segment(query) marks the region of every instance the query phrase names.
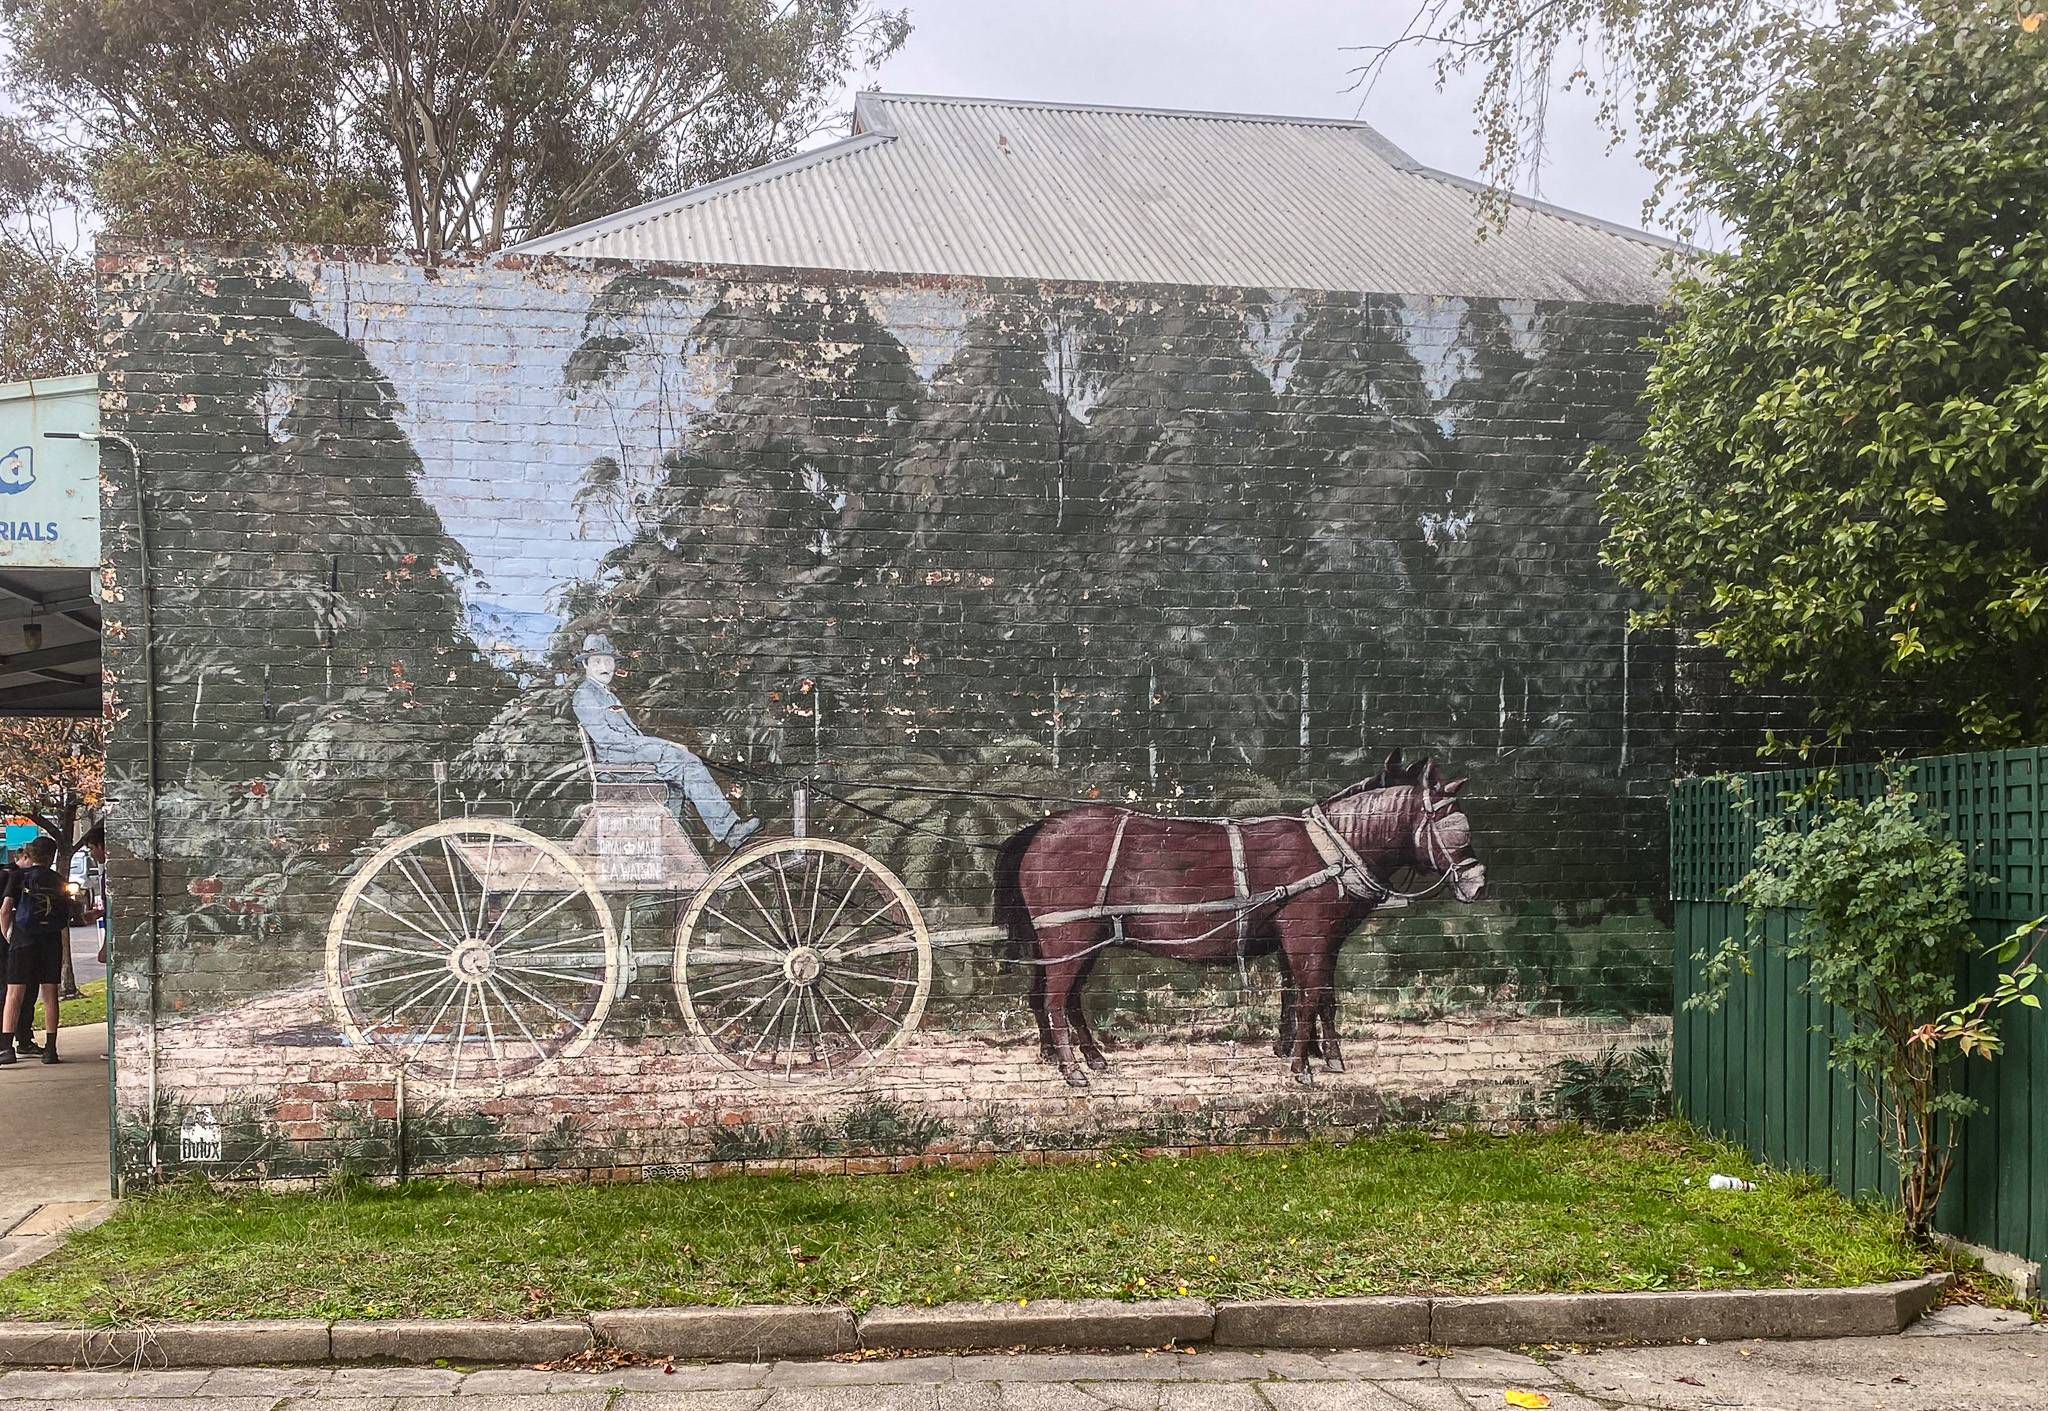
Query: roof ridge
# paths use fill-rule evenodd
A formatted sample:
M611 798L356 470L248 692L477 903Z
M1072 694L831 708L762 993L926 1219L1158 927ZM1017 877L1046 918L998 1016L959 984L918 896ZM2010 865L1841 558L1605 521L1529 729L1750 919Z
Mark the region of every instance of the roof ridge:
M1250 123L1337 127L1369 132L1387 141L1376 127L1362 119L1331 118L1313 116L1112 104L867 90L857 96L877 101L983 107L1000 107L1084 113L1104 113L1184 119L1204 119Z

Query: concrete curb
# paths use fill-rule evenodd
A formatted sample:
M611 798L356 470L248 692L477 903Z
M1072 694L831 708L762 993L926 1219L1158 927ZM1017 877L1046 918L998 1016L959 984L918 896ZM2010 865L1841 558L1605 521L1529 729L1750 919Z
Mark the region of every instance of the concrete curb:
M834 1306L687 1307L608 1311L590 1315L590 1325L599 1340L628 1352L648 1356L693 1359L761 1361L853 1351L859 1347L855 1318L850 1309Z
M382 1361L419 1364L441 1361L537 1363L556 1360L589 1350L595 1344L591 1323L579 1317L537 1321L510 1321L451 1319L383 1320L336 1320L331 1326L330 1361Z
M1425 1297L1389 1296L1315 1299L1283 1299L1220 1302L1216 1307L1215 1342L1221 1346L1288 1348L1340 1347L1361 1348L1432 1343L1432 1300Z
M1210 1341L1217 1320L1213 1306L1203 1299L1180 1298L1139 1302L1049 1299L999 1303L956 1303L934 1306L881 1307L859 1316L858 1329L861 1347L922 1350L1029 1347L1154 1347L1176 1342L1185 1344Z
M1132 1303L1107 1300L1062 1300L876 1308L862 1315L830 1305L635 1309L540 1321L295 1319L149 1324L89 1329L59 1324L0 1321L0 1365L193 1367L378 1362L540 1363L605 1345L646 1356L728 1361L812 1357L862 1349L951 1350L976 1348L1155 1347L1171 1343L1247 1347L1496 1346L1551 1342L1671 1342L1876 1336L1900 1333L1938 1301L1950 1276L1939 1273L1918 1279L1846 1288L1505 1295L1467 1298L1399 1297L1220 1301L1185 1298Z
M1746 1289L1562 1295L1536 1294L1434 1299L1430 1308L1430 1342L1445 1346L1508 1345L1554 1342L1674 1341L1857 1337L1898 1333L1937 1301L1949 1278L1944 1274L1894 1283L1837 1289Z

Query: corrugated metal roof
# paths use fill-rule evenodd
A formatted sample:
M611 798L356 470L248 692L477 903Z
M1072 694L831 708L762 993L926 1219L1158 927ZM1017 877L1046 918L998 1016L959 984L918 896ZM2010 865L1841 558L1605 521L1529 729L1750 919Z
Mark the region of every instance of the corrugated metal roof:
M737 176L523 243L520 253L840 270L1643 303L1661 302L1668 281L1659 266L1673 244L1602 220L1519 198L1504 229L1478 238L1473 205L1476 184L1420 165L1362 122L871 93L859 96L850 138Z

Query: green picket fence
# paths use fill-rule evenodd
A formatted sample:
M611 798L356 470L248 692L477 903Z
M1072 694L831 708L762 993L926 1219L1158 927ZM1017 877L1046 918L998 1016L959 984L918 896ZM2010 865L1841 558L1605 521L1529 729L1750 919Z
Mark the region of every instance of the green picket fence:
M1671 879L1675 913L1674 1087L1680 1112L1776 1167L1812 1169L1849 1195L1890 1195L1896 1188L1879 1146L1876 1115L1850 1079L1827 1066L1829 1035L1842 1029L1843 1016L1805 994L1803 969L1772 945L1760 950L1753 975L1736 979L1725 1002L1714 1012L1684 1007L1701 982L1699 956L1744 929L1743 909L1726 901L1726 889L1743 874L1755 842L1755 829L1720 779L1692 779L1675 786L1671 807ZM1939 1211L1940 1227L1974 1242L2035 1259L2048 1259L2048 1012L2010 1008L1999 1019L2007 1049L1995 1061L1970 1060L1966 1089L1983 1110L1966 1124L1958 1165ZM1972 887L1973 916L1986 945L2048 912L2040 850L2048 832L2048 749L2026 749L1913 760L1912 785L1928 814L1965 847L1975 868L1992 879ZM1813 781L1813 770L1745 775L1749 794L1774 808L1777 795ZM1882 787L1882 772L1871 765L1840 770L1842 791L1868 798ZM1798 918L1778 911L1765 918L1767 938L1781 943ZM1980 987L1992 973L1988 960L1972 963L1964 983Z

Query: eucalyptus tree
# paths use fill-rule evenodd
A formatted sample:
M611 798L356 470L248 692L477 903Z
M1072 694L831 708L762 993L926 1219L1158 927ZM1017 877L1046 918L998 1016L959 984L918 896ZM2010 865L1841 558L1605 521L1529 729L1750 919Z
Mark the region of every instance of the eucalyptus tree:
M411 246L431 260L493 249L780 158L831 123L845 85L895 51L909 33L906 15L855 0L0 0L1 70L11 107L0 134L0 376L83 370L91 365L90 269L83 253L91 232L150 239L197 238Z

